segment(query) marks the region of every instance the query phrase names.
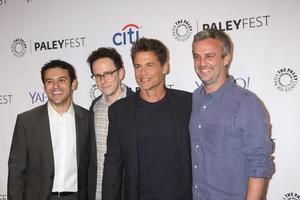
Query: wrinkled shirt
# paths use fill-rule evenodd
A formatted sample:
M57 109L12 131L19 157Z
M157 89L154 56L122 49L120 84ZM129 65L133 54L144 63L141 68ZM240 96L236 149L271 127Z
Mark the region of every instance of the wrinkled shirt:
M193 200L245 200L247 191L247 184L249 177L266 178L270 177L273 171L273 162L271 158L272 148L272 142L270 138L270 126L267 113L263 105L255 94L235 84L233 77L229 77L222 87L215 92L207 95L202 85L193 92L193 102L192 113L190 123L191 144L193 177Z

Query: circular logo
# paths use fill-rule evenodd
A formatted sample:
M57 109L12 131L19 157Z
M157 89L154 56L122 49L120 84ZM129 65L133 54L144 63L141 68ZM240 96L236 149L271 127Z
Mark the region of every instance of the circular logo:
M181 20L176 21L173 26L172 30L172 34L174 38L178 41L182 42L186 41L191 37L192 33L192 27L190 22L186 20L181 19Z
M283 197L282 199L285 200L300 200L300 194L295 193L291 192L290 193L286 193Z
M14 40L11 46L11 52L12 52L14 56L18 57L22 57L26 52L27 46L24 40L20 38L18 38Z
M90 90L90 98L93 100L97 98L97 97L101 95L101 93L96 84L93 84Z
M288 92L294 89L296 86L298 82L298 77L297 75L292 69L288 68L283 68L279 70L278 70L274 77L274 83L276 87L279 91L286 92Z

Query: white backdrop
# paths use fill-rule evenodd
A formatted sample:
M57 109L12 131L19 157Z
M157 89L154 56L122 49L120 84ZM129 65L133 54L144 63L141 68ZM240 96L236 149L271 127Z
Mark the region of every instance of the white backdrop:
M194 72L191 51L192 38L195 33L207 27L213 27L225 30L232 38L235 44L234 57L230 72L236 79L238 84L255 92L264 102L270 114L272 126L272 137L276 143L275 156L276 171L270 183L267 196L269 200L284 199L300 199L300 185L299 181L300 173L300 125L299 121L300 105L300 92L298 80L300 73L300 11L300 0L254 0L250 1L196 0L177 1L171 0L160 1L156 0L149 1L133 0L126 1L76 0L0 0L0 24L1 28L0 47L0 138L0 200L6 199L7 169L8 155L14 126L17 114L47 102L40 78L40 67L51 59L62 59L74 65L77 71L79 80L79 87L75 94L75 102L88 108L92 99L99 94L90 78L89 66L86 62L88 55L97 48L103 46L110 46L115 48L122 54L125 65L126 75L124 82L131 87L136 87L129 52L132 41L139 37L147 37L159 39L170 48L171 70L167 78L168 87L186 90L192 92L200 83Z

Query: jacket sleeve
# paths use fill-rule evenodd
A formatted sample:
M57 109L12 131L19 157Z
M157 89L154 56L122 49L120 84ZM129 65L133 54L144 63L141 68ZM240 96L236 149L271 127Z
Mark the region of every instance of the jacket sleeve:
M15 126L13 136L10 152L8 164L8 177L7 194L8 200L23 200L24 198L24 192L26 177L25 178L27 162L26 156L27 158L27 150L26 131L24 127L24 124L20 115L18 115Z
M120 131L118 126L117 113L114 106L110 106L108 116L109 114L109 122L107 142L107 153L105 154L104 169L103 175L102 192L102 200L119 200L121 196L121 187L123 175L123 160L121 152L121 146L119 137Z

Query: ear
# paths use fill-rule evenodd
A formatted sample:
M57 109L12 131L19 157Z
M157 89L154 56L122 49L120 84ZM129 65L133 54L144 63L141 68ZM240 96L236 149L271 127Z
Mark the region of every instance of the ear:
M226 66L227 66L231 63L231 59L233 57L229 54L227 54L223 59L225 67Z
M77 89L78 85L78 81L76 79L72 81L74 82L71 83L71 90L73 91Z
M168 74L170 69L170 65L169 62L166 62L162 67L162 71L164 75Z
M123 80L125 76L125 71L124 67L120 68L118 71L118 75L120 80Z

